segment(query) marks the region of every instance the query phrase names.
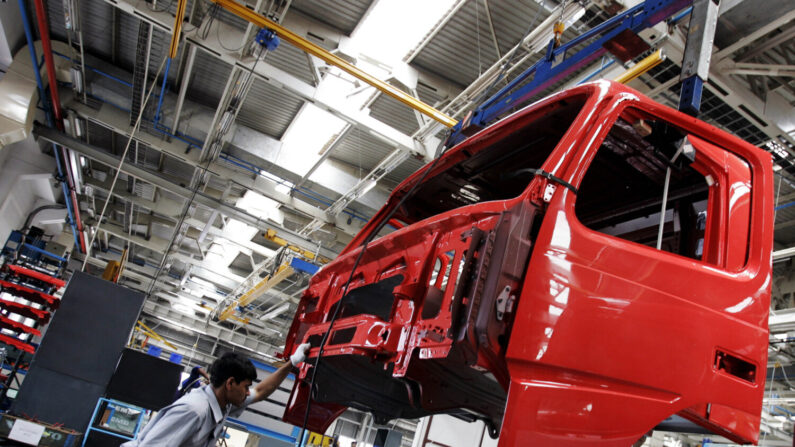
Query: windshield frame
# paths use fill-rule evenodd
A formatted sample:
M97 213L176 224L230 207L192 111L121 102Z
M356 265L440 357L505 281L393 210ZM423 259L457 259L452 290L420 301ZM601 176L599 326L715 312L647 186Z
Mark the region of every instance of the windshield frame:
M498 143L514 131L530 125L533 121L542 117L545 109L561 101L568 100L582 95L583 106L548 157L539 168L554 175L564 172L568 165L567 157L576 149L576 144L592 125L587 118L593 116L599 102L605 100L604 89L599 82L583 85L557 93L531 104L496 123L482 130L444 152L438 160L430 162L418 170L396 187L389 197L385 205L375 214L343 250L340 256L348 253L361 245L371 232L379 228L384 218L388 216L406 194L412 192L419 182L438 175L442 173L471 156L489 148ZM526 195L535 181L533 179L518 197ZM401 229L419 225L431 217L412 223Z

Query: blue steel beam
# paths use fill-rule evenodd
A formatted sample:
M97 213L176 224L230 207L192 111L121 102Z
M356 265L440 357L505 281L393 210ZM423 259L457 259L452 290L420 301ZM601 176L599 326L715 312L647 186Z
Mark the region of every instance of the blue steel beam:
M612 18L558 47L554 47L554 38L550 42L546 56L540 60L479 106L468 119L463 120L455 126L446 146L450 147L466 138L461 131L469 126L484 127L505 113L527 103L542 91L578 69L601 57L606 51L605 44L626 30L636 33L651 27L664 20L691 4L693 0L646 0L646 1ZM596 39L580 50L570 55L567 53L575 47L592 39ZM532 80L520 86L532 76Z

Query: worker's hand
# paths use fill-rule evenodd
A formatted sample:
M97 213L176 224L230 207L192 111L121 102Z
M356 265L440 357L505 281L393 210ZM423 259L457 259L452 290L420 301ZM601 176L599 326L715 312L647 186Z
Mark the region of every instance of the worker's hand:
M303 343L297 347L294 353L290 357L290 362L294 367L298 367L301 363L305 361L307 353L310 347L310 343Z

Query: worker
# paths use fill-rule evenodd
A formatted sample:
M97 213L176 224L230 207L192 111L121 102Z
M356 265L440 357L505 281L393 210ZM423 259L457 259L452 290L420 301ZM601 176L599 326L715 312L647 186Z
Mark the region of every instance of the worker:
M155 418L142 430L137 439L122 444L123 447L210 447L214 446L223 429L223 424L227 416L238 417L247 406L262 400L274 392L287 376L292 367L297 367L304 361L310 345L306 343L298 346L288 362L258 384L254 389L254 395L249 397L249 388L256 378L256 369L249 359L236 353L227 353L214 361L210 368L210 384L185 395L172 404L160 410Z
M210 376L202 367L197 365L193 367L189 376L183 381L178 389L174 400L178 399L188 392L201 387L203 381L209 384Z

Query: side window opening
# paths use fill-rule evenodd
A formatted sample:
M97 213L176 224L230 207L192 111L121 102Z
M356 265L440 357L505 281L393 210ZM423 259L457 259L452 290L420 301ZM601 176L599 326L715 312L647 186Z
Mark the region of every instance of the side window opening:
M705 237L710 224L708 212L711 199L710 186L714 180L694 168L692 146L688 154L682 152L687 146L686 133L672 125L630 108L623 113L608 133L583 179L575 205L576 217L588 228L623 239L693 259L704 260ZM663 210L664 196L666 202Z

